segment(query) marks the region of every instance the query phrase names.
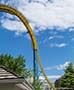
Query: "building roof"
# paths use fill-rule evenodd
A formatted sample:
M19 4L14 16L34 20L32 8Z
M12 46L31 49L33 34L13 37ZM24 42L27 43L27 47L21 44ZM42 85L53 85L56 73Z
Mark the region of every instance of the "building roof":
M23 89L29 90L33 90L33 87L25 80L21 77L19 76L15 73L11 71L3 66L0 66L0 83L13 83L17 85L15 86L21 87Z
M19 76L5 67L4 66L0 66L0 79L2 79L9 78L7 79L12 78L19 78Z

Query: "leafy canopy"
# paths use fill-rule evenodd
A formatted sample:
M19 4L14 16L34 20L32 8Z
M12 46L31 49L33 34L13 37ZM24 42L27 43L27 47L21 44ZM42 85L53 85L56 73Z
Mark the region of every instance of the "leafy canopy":
M6 67L7 69L11 70L17 74L21 76L25 79L29 79L33 78L32 71L33 70L28 70L26 67L25 60L23 56L21 56L21 55L16 58L15 58L10 55L4 54L6 55L0 55L0 65L2 65ZM34 90L42 90L42 82L38 79L36 79L35 82L33 82L31 83L34 88Z
M66 68L64 76L62 80L61 81L61 87L65 87L70 88L68 90L70 89L73 90L74 90L74 64L72 63L71 62L67 68Z
M26 66L24 57L22 56L21 55L16 58L15 58L10 55L6 54L4 55L0 55L0 65L2 65L6 67L6 68L11 70L17 74L25 78L28 78L31 74L30 75L30 70L27 69Z

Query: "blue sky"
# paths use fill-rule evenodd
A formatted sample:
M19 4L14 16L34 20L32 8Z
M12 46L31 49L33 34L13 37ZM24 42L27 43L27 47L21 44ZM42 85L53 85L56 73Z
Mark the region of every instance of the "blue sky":
M5 0L1 0L1 3L9 5L19 10L27 19L35 34L38 44L40 54L43 66L46 73L50 80L52 81L58 78L62 75L64 74L63 68L64 69L65 69L65 65L66 67L69 63L70 62L74 62L74 14L72 10L74 9L74 1L70 0L52 0L52 2L49 0L29 0L31 1L27 0L24 3L24 0ZM6 13L0 12L0 49L0 54L6 54L6 53L10 54L15 57L16 57L19 55L23 55L26 59L26 64L28 68L33 68L33 59L32 44L31 40L27 31L22 23L17 17ZM42 75L41 72L40 75ZM72 3L69 2L71 1ZM16 6L18 5L19 7Z

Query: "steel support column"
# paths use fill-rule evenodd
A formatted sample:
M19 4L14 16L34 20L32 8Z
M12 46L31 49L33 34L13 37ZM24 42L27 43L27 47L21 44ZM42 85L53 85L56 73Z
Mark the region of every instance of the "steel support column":
M34 68L33 72L34 70L33 74L34 73L33 77L34 83L35 81L38 77L38 66L37 55L36 54L37 50L34 49L33 52L33 70Z

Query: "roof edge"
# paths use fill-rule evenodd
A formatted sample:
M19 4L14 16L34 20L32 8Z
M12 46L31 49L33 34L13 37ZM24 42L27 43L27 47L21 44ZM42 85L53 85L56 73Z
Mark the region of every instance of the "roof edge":
M12 74L18 78L24 78L22 77L17 74L12 70L8 69L6 66L0 65L0 69L1 68Z

